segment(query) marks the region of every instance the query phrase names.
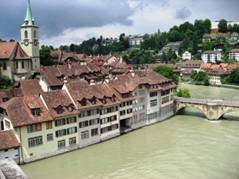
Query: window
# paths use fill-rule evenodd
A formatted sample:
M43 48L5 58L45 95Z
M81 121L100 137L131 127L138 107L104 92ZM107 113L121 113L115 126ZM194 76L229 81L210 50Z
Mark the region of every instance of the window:
M128 101L127 103L127 107L128 106L132 105L132 101Z
M125 110L121 111L120 112L120 116L122 116L126 114Z
M64 129L56 131L56 137L61 137L66 135L67 134L66 129Z
M134 111L132 109L128 109L127 112L127 114L130 114Z
M70 145L75 145L76 143L76 137L71 137L73 138L69 138L69 145L72 146Z
M64 117L63 119L59 119L55 121L55 126L61 126L66 124L66 121Z
M28 144L29 148L35 147L43 144L42 136L38 136L40 137L29 138L28 140Z
M150 97L156 97L158 95L157 92L151 92L150 95Z
M53 134L47 134L47 139L48 143L49 141L53 141Z
M150 107L154 107L157 106L157 99L155 100L151 100L150 103Z
M31 110L33 116L38 117L36 116L40 116L41 110L38 108L34 109Z
M89 125L92 126L90 125L95 125L99 123L99 119L93 119L89 121Z
M24 36L25 34L25 39L29 38L28 37L28 32L27 31L23 32L25 33Z
M35 40L37 38L37 34L35 29L34 31L34 36Z
M25 67L24 61L21 62L22 69L26 68Z
M27 126L27 132L29 133L38 132L36 131L41 131L42 129L42 128L41 124L35 124Z
M98 128L94 128L96 129L92 129L91 132L91 136L95 136L98 135Z
M16 69L18 69L18 61L15 62Z
M79 123L79 128L89 127L88 126L88 121L84 121Z
M81 138L82 140L90 138L89 137L89 131L84 131L82 132L81 133Z
M117 116L116 115L114 116L109 117L108 121L112 121L110 122L115 121L117 120Z
M106 118L102 118L101 120L101 124L103 124L108 123L108 119Z
M77 132L77 127L71 127L73 128L68 128L67 130L67 134L70 134L68 135L73 134Z
M101 129L101 134L103 134L109 131L109 127L106 127Z
M5 62L3 62L3 70L7 70L7 63Z
M65 140L60 140L62 141L58 141L58 149L61 149L65 147Z
M52 129L52 121L50 121L46 123L46 129Z
M68 125L69 124L76 123L77 120L76 117L70 117L66 119Z
M114 124L116 125L112 125L111 128L112 131L118 129L118 124Z

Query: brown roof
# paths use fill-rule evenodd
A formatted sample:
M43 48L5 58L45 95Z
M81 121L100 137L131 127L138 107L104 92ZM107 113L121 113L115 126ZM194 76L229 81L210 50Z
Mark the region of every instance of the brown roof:
M69 96L67 95L66 91L62 90L58 91L47 92L43 93L42 96L50 112L50 113L53 117L57 117L74 114L77 112L74 105L71 100ZM68 110L68 107L72 107L73 110L71 111Z
M77 63L72 63L74 64L69 64L59 65L55 66L41 67L40 72L43 77L43 78L49 86L63 86L64 82L64 77L65 77L70 80L73 79L79 79L83 76L87 79L96 79L101 78L106 75L104 73L103 75L101 68L92 63L91 63L87 65L81 65Z
M19 43L15 42L0 42L0 59L12 59L19 60L26 59L30 59L30 58L24 51L21 47Z
M0 107L6 110L8 117L11 121L14 127L18 127L27 125L39 123L52 120L52 119L49 113L41 100L39 96L25 96L23 97L15 97L6 102L1 104ZM31 111L31 107L35 107L34 106L37 108L40 108L41 111L40 116L33 116L32 112Z
M80 101L85 100L86 100L86 106L91 107L95 106L111 104L118 103L120 100L121 99L117 91L107 84L94 85L90 85L85 81L72 81L67 84L66 85L67 88L73 99L75 104L77 105L78 109L84 108L84 107L81 103L80 105ZM93 99L94 97L96 100L94 104L93 104L89 101ZM106 104L103 104L101 100L104 100L102 99L106 99ZM112 101L113 96L115 97L115 101Z
M120 93L128 93L133 91L140 85L148 84L149 85L158 85L158 90L160 90L160 85L171 82L172 81L168 79L161 75L151 71L139 71L134 74L134 75L130 73L126 75L123 75L119 76L117 80L113 81L110 82L110 85L116 90Z
M20 144L17 139L13 131L11 130L7 130L9 131L0 131L0 150L11 149L11 148L15 148L20 146Z
M42 89L37 80L23 80L21 81L20 82L20 86L22 93L24 96L33 95L38 95L42 93L43 92Z

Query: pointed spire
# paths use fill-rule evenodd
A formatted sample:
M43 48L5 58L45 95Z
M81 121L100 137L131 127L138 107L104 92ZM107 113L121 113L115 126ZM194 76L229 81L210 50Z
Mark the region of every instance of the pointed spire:
M33 25L34 23L34 21L32 16L32 12L30 0L28 0L27 9L25 20L25 23L26 21L28 25Z

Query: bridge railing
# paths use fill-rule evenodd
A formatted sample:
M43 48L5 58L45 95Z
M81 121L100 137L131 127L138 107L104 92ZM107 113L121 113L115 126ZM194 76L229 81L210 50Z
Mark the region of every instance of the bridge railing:
M238 101L217 99L204 99L190 98L174 97L174 99L176 102L189 103L200 104L211 105L209 104L214 105L228 106L235 107L239 107L239 103Z

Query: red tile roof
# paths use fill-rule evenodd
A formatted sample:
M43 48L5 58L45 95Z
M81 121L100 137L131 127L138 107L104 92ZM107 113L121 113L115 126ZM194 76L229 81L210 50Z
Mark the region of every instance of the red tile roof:
M24 51L21 47L19 43L15 42L0 42L0 59L12 59L16 60L29 59L30 61L30 58Z
M64 90L60 90L62 91L57 91L47 92L43 93L42 96L49 110L50 114L54 117L59 117L74 114L78 113L77 112L75 108L76 108L72 102L70 98ZM72 111L69 111L69 107L71 107ZM58 111L60 112L57 112Z
M11 130L7 130L9 131L0 131L0 150L10 149L15 148L20 146L20 144L17 139L13 131Z
M22 93L24 96L33 95L38 95L42 93L43 92L42 89L37 80L23 80L21 81L20 82L20 86Z
M14 127L18 127L33 124L35 124L52 120L52 118L41 100L39 96L25 96L23 97L17 97L13 98L6 102L1 104L0 107L6 110L8 117L11 121ZM33 116L32 112L31 111L31 107L41 108L40 109L41 111L40 116Z

